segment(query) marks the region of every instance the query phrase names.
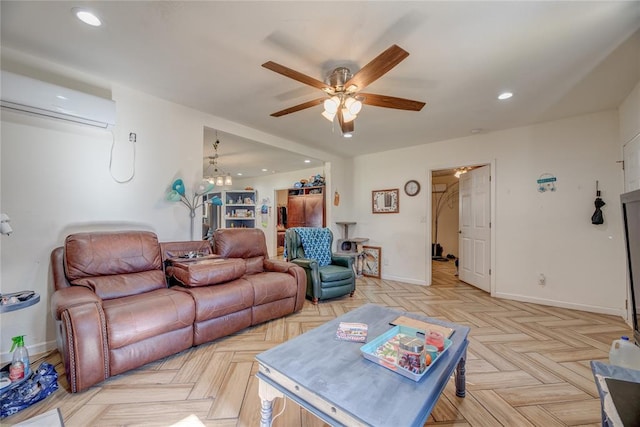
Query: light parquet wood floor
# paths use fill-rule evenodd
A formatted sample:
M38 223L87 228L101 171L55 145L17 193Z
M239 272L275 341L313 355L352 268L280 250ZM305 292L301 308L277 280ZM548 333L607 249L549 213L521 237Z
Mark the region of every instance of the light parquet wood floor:
M454 380L450 381L428 420L426 426L600 426L600 404L589 364L590 360L607 361L610 341L630 332L629 327L617 317L492 298L485 293L457 280L452 262L434 262L434 286L426 287L369 278L358 279L356 296L335 299L313 306L308 300L301 312L251 328L208 344L199 346L111 379L82 393L69 394L59 355L55 351L41 358L55 365L60 375L61 388L50 397L2 421L3 425L10 425L56 407L60 408L66 426L168 426L181 421L189 426L259 426L260 401L258 397L255 355L322 324L365 303L375 303L471 326L467 368L467 397L456 398ZM291 426L318 427L326 425L291 401L287 401L283 414L274 420L273 426ZM283 409L283 400L277 398L274 414Z

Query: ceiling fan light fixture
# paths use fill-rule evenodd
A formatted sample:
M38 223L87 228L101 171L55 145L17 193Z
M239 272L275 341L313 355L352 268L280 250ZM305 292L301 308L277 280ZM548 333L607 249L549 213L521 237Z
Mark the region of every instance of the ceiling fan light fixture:
M323 111L322 116L326 118L328 121L333 122L334 118L336 113L330 113L326 111Z
M362 102L353 97L348 97L345 101L345 106L349 113L355 116L356 115L361 111L362 107Z
M337 111L341 103L339 97L335 96L332 97L324 101L324 105L325 111L331 114L335 114Z
M347 108L343 108L342 111L343 122L347 123L352 121L358 116L356 115L351 113Z

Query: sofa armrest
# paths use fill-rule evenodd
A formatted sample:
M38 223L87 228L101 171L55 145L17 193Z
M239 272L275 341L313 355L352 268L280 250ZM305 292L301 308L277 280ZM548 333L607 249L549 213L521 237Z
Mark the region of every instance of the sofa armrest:
M61 313L69 308L85 304L97 304L101 306L102 301L94 292L87 288L80 286L71 286L66 288L60 289L54 292L51 298L51 312L55 319L56 320L61 320Z
M293 263L300 266L301 267L306 269L313 270L313 269L317 270L318 266L317 260L313 259L303 258L297 258L290 261L289 262Z
M267 259L264 262L264 270L267 271L281 272L285 273L289 272L290 268L291 268L293 263L281 260Z
M86 389L109 378L109 355L105 317L102 307L102 300L93 292L86 288L78 286L73 286L53 292L51 302L51 310L56 322L58 348L65 367L65 372L71 392L75 393Z
M302 309L305 301L307 282L307 275L302 267L296 263L277 260L268 259L264 261L265 271L280 272L290 274L296 281L298 289L294 311L296 312Z

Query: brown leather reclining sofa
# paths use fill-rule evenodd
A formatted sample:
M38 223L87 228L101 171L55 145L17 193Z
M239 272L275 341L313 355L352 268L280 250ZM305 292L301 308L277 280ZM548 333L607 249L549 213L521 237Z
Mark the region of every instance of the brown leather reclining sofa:
M214 234L215 257L189 264L171 264L169 259L192 251L211 252L208 242L175 242L159 243L155 233L142 231L102 232L72 234L66 238L64 246L52 250L51 259L54 290L51 300L51 310L56 322L58 348L65 365L67 379L72 392L81 391L106 379L189 348L239 331L247 327L299 311L303 307L306 289L306 277L303 269L291 263L269 259L263 232L258 229L219 229Z

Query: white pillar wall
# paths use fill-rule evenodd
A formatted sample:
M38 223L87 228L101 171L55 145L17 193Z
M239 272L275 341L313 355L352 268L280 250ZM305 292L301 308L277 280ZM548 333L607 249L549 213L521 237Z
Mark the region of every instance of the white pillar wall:
M624 312L625 288L625 270L619 198L622 188L622 171L619 163L618 116L614 110L572 118L381 153L360 156L355 159L355 192L354 209L358 222L356 234L369 236L371 245L382 247L383 260L382 277L413 283L430 284L431 215L431 196L429 190L416 197L409 197L400 192L400 214L375 215L370 212L371 189L401 188L408 179L417 179L423 184L429 183L429 171L455 165L494 164L493 177L496 190L494 211L495 255L493 276L496 296L518 300L620 315ZM604 209L605 223L600 226L592 225L590 220L594 207L596 179L607 205ZM551 173L558 178L556 192L538 193L536 181L543 173ZM546 275L546 286L540 286L537 281L540 273Z

